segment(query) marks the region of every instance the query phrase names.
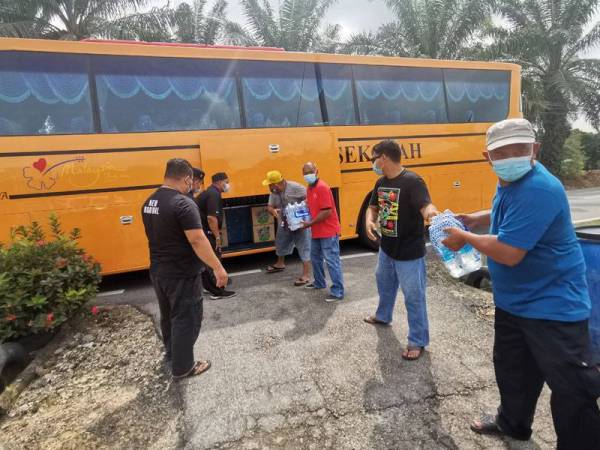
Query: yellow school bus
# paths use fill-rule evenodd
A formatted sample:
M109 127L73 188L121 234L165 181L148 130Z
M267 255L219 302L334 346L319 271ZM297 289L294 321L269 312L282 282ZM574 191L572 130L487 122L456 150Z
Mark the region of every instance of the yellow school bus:
M428 184L434 202L441 210L470 211L489 206L496 180L482 156L486 130L491 123L509 117L520 117L520 67L509 64L286 52L282 50L106 41L73 42L0 38L0 241L7 242L11 227L35 221L46 223L49 212L56 212L65 227L78 226L82 231L82 246L100 261L105 274L143 269L148 266L148 251L139 210L143 202L161 183L167 159L182 156L210 175L223 170L230 176L232 191L225 196L228 256L272 250L269 235L256 237L255 207L266 204L268 193L261 183L268 170L280 170L286 179L300 181L303 162L313 161L318 165L321 177L333 188L340 215L343 239L363 237L364 213L376 176L371 169L370 148L384 138L396 139L402 147L404 165L420 174Z

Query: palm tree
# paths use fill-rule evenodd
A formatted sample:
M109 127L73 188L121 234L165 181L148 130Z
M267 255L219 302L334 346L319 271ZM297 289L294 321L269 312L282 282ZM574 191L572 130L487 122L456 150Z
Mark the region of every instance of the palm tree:
M242 31L239 25L228 20L226 15L226 11L228 4L226 0L216 0L208 12L205 11L207 0L196 0L191 4L183 1L175 10L173 16L173 33L176 41L188 43L197 43L211 45L217 44L227 38L230 33L238 37Z
M376 32L363 32L351 36L344 46L343 51L347 53L362 54L371 54L434 58L439 59L455 59L469 57L473 52L473 48L478 43L482 28L491 21L491 10L488 2L481 0L384 0L396 16L395 21L383 24Z
M588 51L600 43L600 22L591 23L600 0L497 0L496 9L501 14L503 25L491 29L489 34L495 41L487 50L489 57L519 63L523 70L523 92L530 98L526 105L525 115L539 127L542 141L541 161L554 173L560 175L563 147L570 130L568 119L581 112L597 129L600 125L600 60L583 56Z
M149 39L161 39L167 37L168 27L171 19L169 7L154 8L146 12L139 12L139 8L147 5L147 0L0 0L0 36L27 37L39 37L78 40L93 37Z
M268 0L240 0L249 24L248 29L235 24L230 24L227 28L227 42L235 44L248 45L256 45L274 47L281 47L291 51L311 51L332 52L336 50L340 40L340 27L336 25L323 25L323 19L328 9L334 4L336 0L282 0L276 13Z

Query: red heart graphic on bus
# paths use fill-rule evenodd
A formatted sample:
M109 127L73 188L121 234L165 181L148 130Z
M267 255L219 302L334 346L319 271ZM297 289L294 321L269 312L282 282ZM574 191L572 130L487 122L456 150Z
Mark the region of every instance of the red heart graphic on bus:
M43 172L47 165L47 162L45 158L40 158L39 160L33 163L33 167L39 171L39 172Z

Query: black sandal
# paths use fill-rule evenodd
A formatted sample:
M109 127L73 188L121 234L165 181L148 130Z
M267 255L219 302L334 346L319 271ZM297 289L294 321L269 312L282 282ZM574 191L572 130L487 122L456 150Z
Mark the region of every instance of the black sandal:
M369 324L374 325L388 326L391 324L390 323L382 321L376 318L376 316L368 316L364 318L363 317L363 321Z
M268 265L266 269L266 273L269 274L280 272L285 270L285 267L277 267L272 265Z
M475 425L475 421L470 425L470 429L474 432L483 435L493 435L502 436L506 434L502 430L497 423L496 416L487 415L479 419L480 425L479 427Z
M197 361L189 372L183 375L177 376L173 376L173 380L179 380L184 378L196 376L200 375L210 369L211 365L211 361L205 360L207 361Z
M417 360L421 357L424 352L424 347L411 346L407 346L406 350L401 355L403 359L409 361L413 361ZM409 356L412 351L417 351L419 352L417 356Z

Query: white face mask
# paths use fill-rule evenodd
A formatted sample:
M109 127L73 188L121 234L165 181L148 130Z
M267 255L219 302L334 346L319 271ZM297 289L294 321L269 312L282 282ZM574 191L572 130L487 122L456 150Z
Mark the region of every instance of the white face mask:
M225 183L223 186L223 192L225 192L225 193L230 191L231 187L232 186L228 183Z

